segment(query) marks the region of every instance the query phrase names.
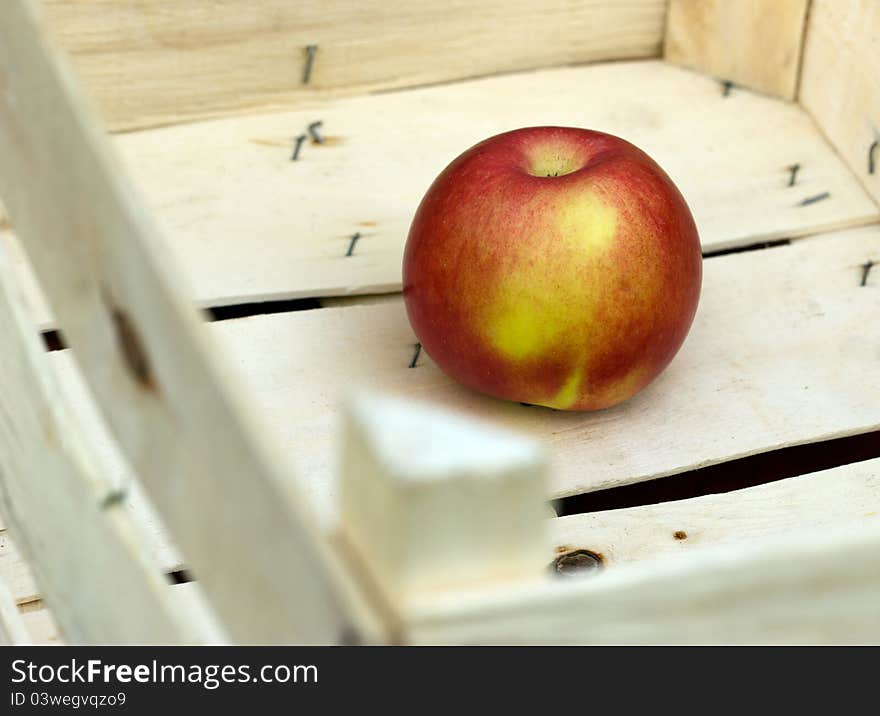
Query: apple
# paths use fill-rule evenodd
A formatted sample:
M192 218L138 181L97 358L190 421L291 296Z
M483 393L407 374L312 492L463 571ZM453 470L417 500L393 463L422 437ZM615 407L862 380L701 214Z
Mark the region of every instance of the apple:
M664 171L645 152L616 136L586 129L544 126L510 131L485 140L458 156L434 181L416 211L407 240L403 262L404 297L409 320L424 350L447 375L467 386L499 398L568 410L597 410L623 402L648 385L668 365L684 341L696 311L701 285L702 263L700 242L692 215L682 195Z

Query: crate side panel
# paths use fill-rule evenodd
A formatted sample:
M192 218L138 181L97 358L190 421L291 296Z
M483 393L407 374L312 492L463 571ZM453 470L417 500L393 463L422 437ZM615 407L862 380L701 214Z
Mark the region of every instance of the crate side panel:
M880 581L880 524L874 521L818 533L808 528L758 544L726 545L654 563L624 566L597 579L554 580L529 590L498 589L481 593L444 595L431 606L409 616L410 640L417 643L548 644L880 644L880 610L876 599Z
M789 100L795 99L808 0L670 0L664 47L664 57L668 61L704 72L724 80Z
M880 201L880 64L880 4L871 0L813 0L809 19L800 89L800 100L875 200Z
M864 263L880 260L880 228L874 226L806 239L788 246L706 259L702 299L692 331L677 358L649 388L621 406L594 413L564 413L490 399L457 385L439 371L423 351L415 369L408 368L416 343L401 302L270 315L211 324L212 333L236 356L242 376L274 430L274 439L296 456L308 490L325 516L332 520L336 455L333 441L339 402L347 387L364 386L428 400L503 424L541 438L549 447L555 464L551 473L553 496L569 495L659 477L771 449L877 429L880 425L876 363L880 342L875 314L880 274L872 271L866 286L860 286Z
M0 333L7 338L0 360L0 508L4 522L14 531L44 593L67 632L73 640L110 643L199 643L201 635L189 625L186 616L167 601L165 582L140 542L128 514L121 512L115 498L119 488L103 470L100 462L88 455L86 438L69 414L47 367L46 353L42 352L7 266L0 273ZM33 579L10 548L8 534L2 532L2 569L21 603L38 599Z
M430 3L417 0L361 0L345 2L270 0L244 4L238 0L155 0L133 3L128 0L45 0L49 24L95 98L108 125L116 129L161 125L269 106L302 104L330 94L353 93L439 82L494 73L599 60L658 56L662 43L665 0L630 0L626 2L548 0L539 4L525 0L482 0L478 2ZM308 55L306 47L316 45L308 83L304 82Z
M31 0L8 0L0 5L0 71L4 84L0 117L0 193L97 401L130 461L195 569L233 639L241 641L336 641L345 621L331 583L328 548L312 528L279 455L260 438L259 421L226 378L224 357L212 353L195 311L186 303L184 283L166 252L160 232L125 177L105 139L101 136L64 60L51 50ZM262 609L250 609L245 595L260 600Z

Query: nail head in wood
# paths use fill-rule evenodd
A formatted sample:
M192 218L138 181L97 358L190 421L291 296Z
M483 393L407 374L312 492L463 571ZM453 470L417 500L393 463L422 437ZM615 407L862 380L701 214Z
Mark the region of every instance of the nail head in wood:
M101 500L100 507L103 511L109 508L122 503L127 499L127 490L120 488L111 491Z
M319 134L318 129L322 126L323 122L321 121L315 121L308 125L308 132L311 137L313 142L317 144L323 144L324 140L323 137Z
M566 577L571 576L579 576L584 574L601 568L603 563L601 555L590 550L584 549L579 549L558 556L551 565L551 569L553 573Z
M419 358L421 350L421 343L417 342L414 347L414 352L411 360L408 366L410 369L417 367L417 362Z
M351 238L348 248L346 252L345 256L348 257L352 256L355 248L355 246L361 237L360 232L356 232Z
M299 155L303 142L307 139L307 135L301 135L295 138L295 144L293 152L291 157L291 161L298 161Z
M303 75L303 84L308 84L310 81L315 55L318 49L317 45L309 45L305 48L306 54L306 60Z
M828 199L832 195L827 191L804 199L798 203L798 206L806 206Z
M862 276L860 284L860 287L865 287L867 284L868 277L875 263L873 260L868 260L862 267Z

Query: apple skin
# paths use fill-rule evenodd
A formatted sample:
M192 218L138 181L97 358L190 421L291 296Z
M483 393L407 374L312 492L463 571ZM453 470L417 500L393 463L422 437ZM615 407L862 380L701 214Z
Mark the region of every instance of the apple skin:
M595 410L610 407L632 397L661 373L682 345L695 315L701 287L702 257L697 229L685 200L665 172L642 150L613 135L578 128L536 127L516 130L487 139L460 155L435 179L414 215L403 258L404 299L410 323L424 350L446 374L465 385L495 397L565 410Z

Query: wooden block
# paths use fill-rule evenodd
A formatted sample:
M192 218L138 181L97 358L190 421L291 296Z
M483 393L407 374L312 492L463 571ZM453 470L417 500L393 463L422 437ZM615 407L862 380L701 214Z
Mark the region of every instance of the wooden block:
M809 17L800 88L800 100L874 199L880 202L880 73L876 70L880 64L880 5L872 0L813 0Z
M463 388L444 376L422 351L415 369L409 369L415 342L402 303L277 314L211 324L210 329L241 368L241 377L272 429L273 439L296 457L307 491L326 519L333 521L335 435L338 405L343 388L366 387L429 401L533 435L549 447L552 463L550 497L570 495L659 477L786 446L880 429L880 404L872 397L880 387L876 366L880 327L875 320L879 274L875 268L862 288L863 264L880 260L880 227L867 227L799 241L789 246L717 257L704 261L703 294L693 328L679 355L652 386L622 405L597 413L564 413L495 400Z
M237 0L152 0L136 3L125 0L45 0L48 24L96 100L106 122L115 129L163 125L252 109L313 102L318 97L424 84L507 71L591 61L658 56L663 36L664 0L640 0L627 2L546 0L539 5L525 0L482 0L452 9L447 5L408 0L307 1L269 0L244 4ZM309 44L317 46L308 83L303 82Z
M370 394L350 398L345 412L341 473L341 531L392 604L410 604L440 591L488 583L516 583L538 579L544 565L544 515L546 460L543 452L533 441L449 412Z
M795 99L808 0L670 0L665 38L664 57L668 61L704 72L724 80L789 100Z
M584 548L602 555L604 567L611 569L628 564L639 563L646 564L720 545L764 544L773 538L803 529L811 529L816 535L829 534L839 527L855 524L880 523L880 459L874 459L731 492L637 507L566 516L551 521L551 543L547 558Z
M213 355L172 260L164 251L161 235L122 174L62 61L49 48L30 0L8 0L0 6L0 71L6 84L0 98L0 193L95 397L128 459L144 483L233 639L248 642L335 642L345 625L330 575L328 548L312 527L280 458L261 439L257 418L251 415L231 384L222 358ZM35 434L34 448L46 441Z

